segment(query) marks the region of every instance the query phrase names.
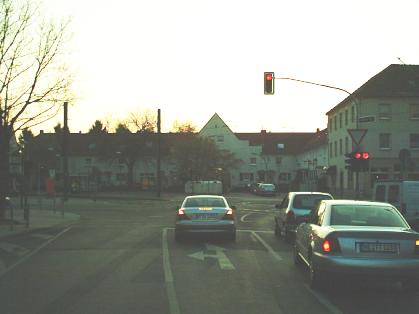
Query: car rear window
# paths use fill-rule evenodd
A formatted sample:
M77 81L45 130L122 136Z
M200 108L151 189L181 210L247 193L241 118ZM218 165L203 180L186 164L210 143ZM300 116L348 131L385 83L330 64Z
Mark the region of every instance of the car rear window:
M198 198L194 197L196 198L190 198L186 199L184 204L183 207L225 207L227 206L224 200L220 198Z
M293 206L294 208L305 209L311 209L317 205L321 200L325 200L332 199L329 195L321 195L312 194L308 195L296 195L294 198L293 202Z
M407 226L400 216L395 208L387 206L363 205L332 205L331 210L331 218L330 225L342 225L365 226L376 226L399 227L407 227Z
M269 184L263 184L258 187L262 190L267 191L275 191L275 185Z

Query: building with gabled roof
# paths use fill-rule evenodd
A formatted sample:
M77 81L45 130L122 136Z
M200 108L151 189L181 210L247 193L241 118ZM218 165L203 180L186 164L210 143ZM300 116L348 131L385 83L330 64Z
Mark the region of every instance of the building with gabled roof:
M331 185L335 186L337 194L345 195L356 194L357 185L355 173L345 167L345 155L355 150L370 152L369 171L360 172L358 188L361 194L369 195L374 182L379 179L392 179L406 177L415 180L419 179L419 65L391 64L366 82L345 99L326 113L328 117L329 158L331 179ZM409 170L402 169L399 155L402 150L407 150L410 157ZM358 130L366 134L358 145L353 142L348 130Z
M250 184L256 182L266 182L276 184L284 189L289 187L296 176L298 166L296 156L299 154L306 143L313 139L316 133L304 132L306 133L274 133L263 130L259 133L234 133L216 112L200 131L198 135L212 138L219 148L227 150L233 153L241 161L240 165L229 174L232 188L244 188Z

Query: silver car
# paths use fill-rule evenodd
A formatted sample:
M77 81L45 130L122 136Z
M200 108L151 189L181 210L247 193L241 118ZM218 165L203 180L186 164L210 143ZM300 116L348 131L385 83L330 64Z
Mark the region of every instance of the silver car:
M328 193L316 192L289 192L284 198L281 203L276 205L277 210L275 212L274 220L275 236L281 236L288 242L294 239L296 228L303 220L303 217L309 213L321 200L328 199L333 199L332 195Z
M307 222L301 224L297 227L294 251L294 261L296 265L307 265L310 273L310 283L312 287L321 287L329 280L335 281L338 276L346 275L352 278L356 277L382 279L400 281L407 290L417 290L419 286L419 233L413 231L398 210L390 204L385 203L347 200L323 200L319 205L307 218Z
M182 203L181 207L177 209L175 228L175 240L177 241L188 234L207 233L225 234L229 240L233 241L236 239L235 206L229 206L228 202L223 196L211 195L195 195L193 196L187 196Z

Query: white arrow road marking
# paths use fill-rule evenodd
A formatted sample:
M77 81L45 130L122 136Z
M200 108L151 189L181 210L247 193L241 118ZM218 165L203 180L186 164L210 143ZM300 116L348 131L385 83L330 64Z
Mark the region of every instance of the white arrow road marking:
M6 252L17 256L21 256L26 255L29 251L29 250L23 247L13 244L3 242L5 243L0 243L0 250L6 251Z
M206 250L209 251L215 251L215 254L210 254L203 251L201 251L188 255L189 256L196 259L203 261L207 258L213 258L217 259L219 266L222 270L235 270L235 268L224 252L226 249L223 248L218 246L206 244Z

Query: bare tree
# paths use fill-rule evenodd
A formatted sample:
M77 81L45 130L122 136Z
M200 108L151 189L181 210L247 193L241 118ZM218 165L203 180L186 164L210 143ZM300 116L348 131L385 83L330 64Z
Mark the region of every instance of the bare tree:
M0 0L0 216L4 198L8 192L9 176L9 143L16 132L42 123L56 116L63 102L69 100L68 93L71 80L62 57L67 39L66 35L68 27L68 22L57 23L49 22L41 22L40 9L31 5L29 1Z
M173 125L172 130L176 133L193 133L197 132L197 129L195 125L190 121L181 122L177 120L173 123Z
M156 116L149 110L146 110L142 112L132 112L130 113L126 123L130 128L131 129L136 130L133 132L142 133L155 133L157 126Z

